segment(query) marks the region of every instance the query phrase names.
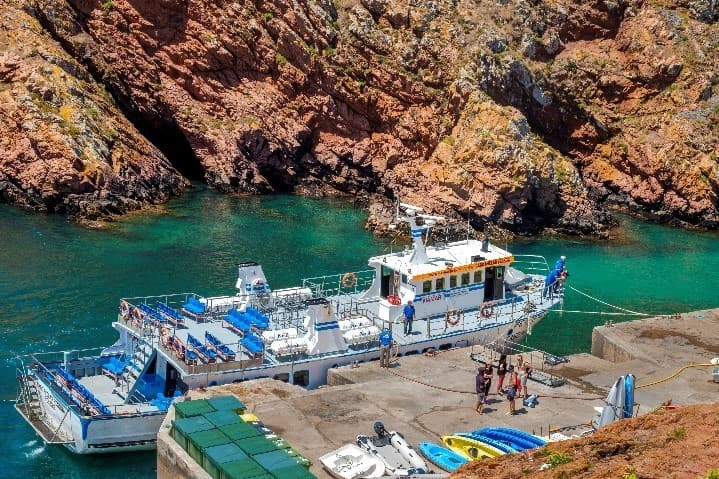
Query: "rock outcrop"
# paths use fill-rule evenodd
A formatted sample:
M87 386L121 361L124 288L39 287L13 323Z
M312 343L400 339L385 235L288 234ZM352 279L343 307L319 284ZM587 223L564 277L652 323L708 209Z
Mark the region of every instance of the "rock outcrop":
M561 0L557 2L446 0L350 0L236 1L164 0L150 3L130 0L28 0L29 8L51 35L101 83L138 128L165 152L182 142L188 154L171 156L178 169L201 174L210 185L227 192L255 193L291 191L309 195L369 195L375 201L398 197L426 206L429 211L469 221L479 229L493 224L514 233L552 230L572 234L604 234L613 222L603 207L611 205L662 221L713 228L718 226L717 195L719 180L717 129L718 114L716 2L621 2Z
M186 181L170 164L157 148L147 141L121 113L110 96L77 61L71 57L43 31L36 19L24 12L18 2L5 2L0 15L0 43L3 47L0 59L0 200L39 210L60 212L81 220L104 219L149 205L164 201L184 188Z
M504 478L548 479L569 477L577 479L624 478L648 478L659 477L668 479L707 478L719 477L719 466L716 460L719 450L715 438L719 409L718 403L684 406L674 410L659 409L655 412L631 419L622 420L604 427L593 435L585 438L551 443L539 450L527 451L487 461L477 461L467 464L451 475L450 479L473 479L489 477Z

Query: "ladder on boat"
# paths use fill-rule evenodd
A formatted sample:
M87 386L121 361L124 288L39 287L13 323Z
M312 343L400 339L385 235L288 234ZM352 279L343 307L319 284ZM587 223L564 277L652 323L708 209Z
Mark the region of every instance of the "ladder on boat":
M144 402L147 400L137 388L139 378L145 373L157 353L154 348L147 342L143 339L138 339L132 355L119 376L117 380L117 386L114 392L124 399L125 404L129 404L135 402Z
M18 398L15 404L15 408L25 419L46 444L69 444L74 443L74 440L62 427L70 412L69 408L67 409L60 423L56 425L50 422L48 416L44 413L40 403L41 399L38 392L37 377L23 369L18 369L17 379L19 388Z

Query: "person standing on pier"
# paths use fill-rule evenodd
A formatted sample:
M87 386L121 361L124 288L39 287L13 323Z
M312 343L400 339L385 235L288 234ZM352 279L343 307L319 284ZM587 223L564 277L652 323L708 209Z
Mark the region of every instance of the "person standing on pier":
M476 377L476 385L477 403L475 409L479 414L482 414L484 403L486 399L485 388L485 383L484 370L478 367Z
M532 368L528 363L524 368L520 375L520 392L519 397L524 397L525 399L528 397L527 388L527 380L531 373Z
M515 370L514 371L514 366L510 365L509 368L509 384L507 385L506 394L507 399L509 402L509 410L506 415L512 415L516 414L516 409L515 398L517 394L519 387L519 379Z
M386 326L379 336L380 346L380 367L389 367L390 357L390 353L392 342L392 331L388 328Z
M507 358L505 354L501 354L498 363L497 373L498 377L497 390L497 395L503 395L502 387L505 377L507 370Z
M409 300L405 306L403 310L404 318L404 334L407 335L412 334L412 325L415 314L415 308L413 304L412 300Z
M485 396L484 402L487 403L487 397L489 393L491 386L491 382L493 374L493 368L491 363L486 363L483 371L483 375L485 380L485 384L484 388Z

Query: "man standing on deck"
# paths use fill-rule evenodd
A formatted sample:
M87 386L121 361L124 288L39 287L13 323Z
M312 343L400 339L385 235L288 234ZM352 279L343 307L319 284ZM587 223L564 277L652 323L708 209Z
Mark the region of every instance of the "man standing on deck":
M392 335L391 330L385 327L383 331L379 334L380 348L380 367L389 367L391 345L392 343Z
M413 304L412 300L409 300L405 306L403 310L404 318L404 334L407 335L412 334L412 324L415 314L415 308Z

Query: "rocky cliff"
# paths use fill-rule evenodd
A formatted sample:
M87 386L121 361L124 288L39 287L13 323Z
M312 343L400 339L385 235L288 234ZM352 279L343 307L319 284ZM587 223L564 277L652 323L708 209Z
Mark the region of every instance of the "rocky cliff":
M590 479L618 478L625 479L653 478L670 479L686 479L690 478L711 479L719 477L719 448L716 444L715 433L719 418L719 404L711 404L685 406L675 410L659 409L655 412L631 419L622 420L602 428L593 435L585 438L552 443L538 450L509 455L497 459L469 463L450 476L451 479L501 478L506 479L555 479L559 478Z
M189 176L198 176L222 191L246 193L289 191L313 195L368 195L376 202L397 196L456 219L468 217L478 229L493 223L514 233L552 229L566 233L602 234L612 223L605 206L615 206L660 220L712 228L717 226L719 92L716 86L719 5L711 0L683 2L646 1L542 2L519 0L292 0L221 1L171 0L144 2L129 0L28 0L27 9L65 50L88 70L87 91L107 91L130 121L172 160L174 168ZM159 200L179 185L175 171L148 143L139 140L131 145L146 145L157 176L167 175ZM29 134L20 128L15 145ZM126 204L132 191L117 194ZM117 154L119 166L132 161ZM19 170L7 180L17 183Z
M22 10L19 2L4 2L0 16L0 200L40 210L61 212L80 220L101 219L161 202L182 190L187 182L171 165L158 149L145 139L123 115L102 85L95 81L85 68L69 55L43 31L36 19Z

